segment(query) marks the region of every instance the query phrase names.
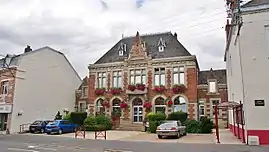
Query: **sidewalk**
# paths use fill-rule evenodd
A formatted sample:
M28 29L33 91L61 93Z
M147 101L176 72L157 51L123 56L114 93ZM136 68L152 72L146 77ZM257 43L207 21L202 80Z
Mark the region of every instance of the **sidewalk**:
M228 129L219 129L220 144L234 144L243 145L245 144L241 142L238 138L234 136L232 132ZM213 130L213 134L215 138L216 143L217 141L215 131L216 130Z

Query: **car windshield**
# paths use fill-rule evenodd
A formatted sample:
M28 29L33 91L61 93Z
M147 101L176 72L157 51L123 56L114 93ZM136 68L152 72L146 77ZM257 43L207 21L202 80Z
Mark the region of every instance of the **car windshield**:
M49 125L57 125L57 121L51 121L53 122L49 122Z
M33 122L33 125L37 125L42 123L42 121L37 121Z
M162 128L168 128L175 127L175 124L173 123L165 123L159 126Z

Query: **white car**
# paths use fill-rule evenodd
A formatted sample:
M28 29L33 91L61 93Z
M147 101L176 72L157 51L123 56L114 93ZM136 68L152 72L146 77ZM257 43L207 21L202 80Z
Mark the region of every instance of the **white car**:
M172 136L178 138L182 137L180 136L185 136L186 134L186 127L182 125L180 121L166 121L166 122L162 124L157 127L156 133L160 139L164 137L164 136L169 137L167 136Z

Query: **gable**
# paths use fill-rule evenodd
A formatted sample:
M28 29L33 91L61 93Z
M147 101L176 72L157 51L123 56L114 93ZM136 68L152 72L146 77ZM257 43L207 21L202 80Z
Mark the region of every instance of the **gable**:
M166 32L168 33L163 33L148 35L144 35L140 36L143 45L145 45L147 55L149 55L154 59L167 58L174 57L187 56L191 56L191 55L186 49L177 39L171 32ZM109 63L114 62L119 62L124 61L125 58L128 58L130 51L132 47L135 42L135 37L126 37L121 40L117 43L107 52L97 61L96 60L95 64ZM126 50L123 55L124 56L119 56L119 48L120 50L122 44L126 44ZM160 41L165 44L165 49L163 52L159 52L158 48Z
M208 83L208 79L212 79L215 78L219 84L227 84L226 75L226 70L224 69L220 69L222 70L217 70L209 71L211 70L203 71L199 71L198 76L198 84L202 84L207 85Z

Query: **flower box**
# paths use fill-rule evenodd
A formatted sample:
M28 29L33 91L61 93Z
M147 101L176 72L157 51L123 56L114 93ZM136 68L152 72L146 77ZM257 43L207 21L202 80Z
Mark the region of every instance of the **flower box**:
M173 92L176 93L185 93L186 91L186 86L182 84L178 85L174 85L172 89Z
M122 89L120 88L112 88L111 90L111 94L115 95L119 95L122 91Z
M135 85L128 85L128 90L133 91L137 88L136 87Z
M165 86L161 85L159 86L155 86L153 90L156 92L161 93L165 91L166 90Z
M103 88L99 88L95 89L95 94L98 95L103 95L105 93L105 89Z
M124 109L128 107L128 104L124 102L123 101L120 105L121 108Z
M148 110L152 108L152 106L151 102L145 102L143 106L145 108Z
M145 88L145 84L136 84L136 89L142 91L144 91L146 87Z

